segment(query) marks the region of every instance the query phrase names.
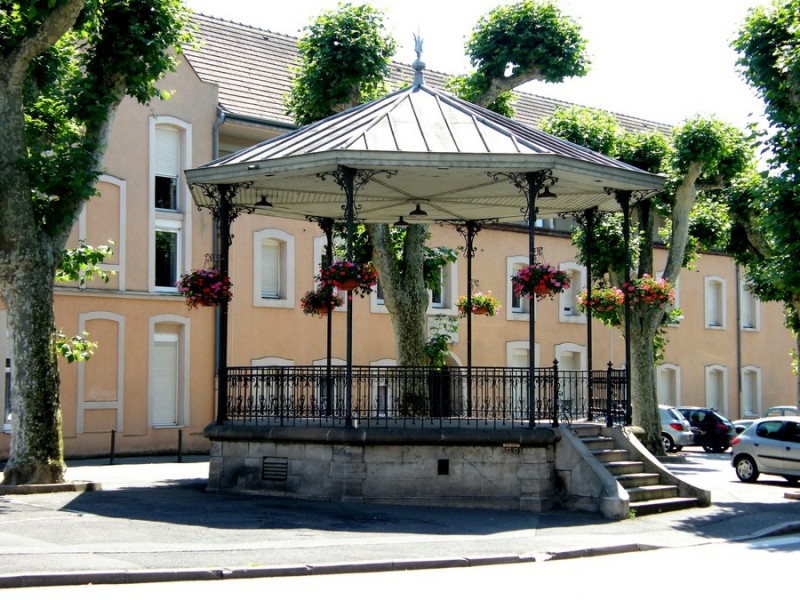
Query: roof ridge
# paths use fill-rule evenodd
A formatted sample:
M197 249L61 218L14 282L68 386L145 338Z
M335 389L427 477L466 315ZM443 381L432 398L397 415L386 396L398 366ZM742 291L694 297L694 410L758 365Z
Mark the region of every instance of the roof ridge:
M299 40L299 37L291 34L284 33L250 24L245 23L199 12L192 12L191 17L199 16L209 20L221 22L233 25L237 25L244 28L258 32L264 32L295 40Z

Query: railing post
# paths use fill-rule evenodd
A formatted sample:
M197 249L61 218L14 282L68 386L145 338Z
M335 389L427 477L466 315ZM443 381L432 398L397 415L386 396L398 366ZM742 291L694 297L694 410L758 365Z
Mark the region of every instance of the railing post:
M559 411L559 394L560 386L559 377L558 360L554 358L553 365L553 403L552 426L557 429L559 422L558 415Z
M606 384L606 424L608 428L613 427L613 417L612 413L613 407L613 391L612 364L609 360L607 367Z

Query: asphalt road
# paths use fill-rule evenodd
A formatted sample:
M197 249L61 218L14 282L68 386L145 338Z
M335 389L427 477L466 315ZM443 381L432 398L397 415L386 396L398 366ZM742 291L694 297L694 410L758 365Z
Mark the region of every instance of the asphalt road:
M407 570L435 566L472 566L499 562L540 563L553 558L656 547L675 548L700 547L800 526L800 506L784 494L800 490L780 478L765 476L756 484L742 484L735 476L729 454L711 455L690 447L666 466L689 481L711 490L713 506L611 522L593 514L555 511L539 514L506 511L442 509L315 502L247 495L205 493L206 461L121 461L111 467L98 460L71 465L67 477L102 482L103 492L41 494L33 496L0 496L0 587L61 585L87 580L95 582L191 579L216 580L299 573L337 573L376 570ZM12 589L5 589L2 597L11 597ZM473 569L455 569L465 574Z

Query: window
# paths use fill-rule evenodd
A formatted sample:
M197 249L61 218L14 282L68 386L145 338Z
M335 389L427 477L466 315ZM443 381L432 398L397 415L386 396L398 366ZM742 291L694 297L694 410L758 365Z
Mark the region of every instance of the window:
M171 127L157 125L155 131L155 168L154 173L155 209L179 211L179 199L178 194L181 166L181 134L179 130Z
M275 229L265 229L254 233L254 306L258 306L278 308L291 308L294 303L294 286L295 269L294 260L294 237L285 232Z
M149 388L150 422L153 427L175 427L187 424L189 406L188 402L187 383L189 381L188 342L188 319L165 317L152 317L150 322L151 338L151 345L149 367Z
M585 286L584 281L585 280L584 269L576 263L573 262L563 263L558 267L569 275L570 287L558 295L560 312L559 319L562 322L585 322L585 315L579 310L578 299L578 294L582 291Z
M556 344L555 351L555 357L558 362L558 366L560 377L560 392L562 409L568 413L572 413L577 407L584 406L588 393L585 380L581 372L586 370L586 355L584 347L573 343Z
M174 291L181 272L187 270L186 258L190 256L190 219L186 217L189 195L182 172L191 166L191 124L169 117L152 117L150 123L151 140L150 157L151 183L150 187L151 207L151 291Z
M705 402L706 407L715 409L723 414L727 414L727 368L719 365L712 365L705 368L706 395Z
M431 290L431 308L445 308L445 303L444 298L446 290L445 283L445 276L443 268L439 266L437 276L439 286L439 290Z
M520 296L514 293L510 278L520 270L528 266L528 261L527 257L516 256L507 258L507 284L506 297L509 299L506 304L511 308L505 312L507 320L528 320L531 308L531 303L529 298Z
M431 290L431 311L435 314L455 314L455 309L457 302L457 285L454 284L457 280L457 262L444 264L439 270L440 290L436 291Z
M757 418L761 413L761 373L759 368L750 366L743 368L742 373L741 414L741 418Z
M180 229L179 224L173 228L170 223L161 223L156 225L155 238L155 287L160 288L174 288L179 277L180 257Z
M725 280L719 277L713 276L705 277L705 318L706 328L717 328L724 329L726 326L725 318L726 310L726 299Z
M507 356L506 361L507 367L529 370L529 350L530 346L528 341L516 341L512 342L507 342L506 347ZM514 387L510 390L509 394L515 411L519 411L523 415L527 409L527 404L528 392L522 378L518 377L511 377L511 383ZM539 362L539 345L535 344L534 364L538 366Z
M317 396L316 413L322 416L335 416L340 417L344 415L345 395L345 382L343 377L341 376L342 370L337 368L336 372L340 374L340 377L333 376L329 387L325 374L320 378L318 382L319 387ZM342 367L346 365L346 360L331 357L331 366ZM313 360L313 364L318 367L323 367L327 366L327 359ZM328 400L328 391L330 387L330 403Z
M744 330L758 330L760 323L759 319L760 313L760 303L757 297L748 290L743 281L740 286L740 296L741 328Z
M369 366L375 368L370 377L372 381L370 406L366 408L366 413L363 412L365 407L359 407L363 414L370 415L376 415L382 417L391 416L395 408L395 394L394 385L395 381L384 375L386 371L380 367L395 367L397 362L393 359L382 359L375 361L371 361Z
M670 364L662 364L657 367L656 380L657 378L657 388L656 390L658 403L671 406L680 406L680 367Z

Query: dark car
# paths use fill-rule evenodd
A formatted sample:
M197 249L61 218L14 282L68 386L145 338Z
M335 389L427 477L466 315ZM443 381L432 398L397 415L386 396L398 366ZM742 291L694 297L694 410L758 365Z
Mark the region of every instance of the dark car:
M719 453L727 451L731 446L732 441L736 434L734 425L725 417L712 408L686 407L681 407L677 409L689 422L694 436L694 440L691 445L700 446L708 453Z

